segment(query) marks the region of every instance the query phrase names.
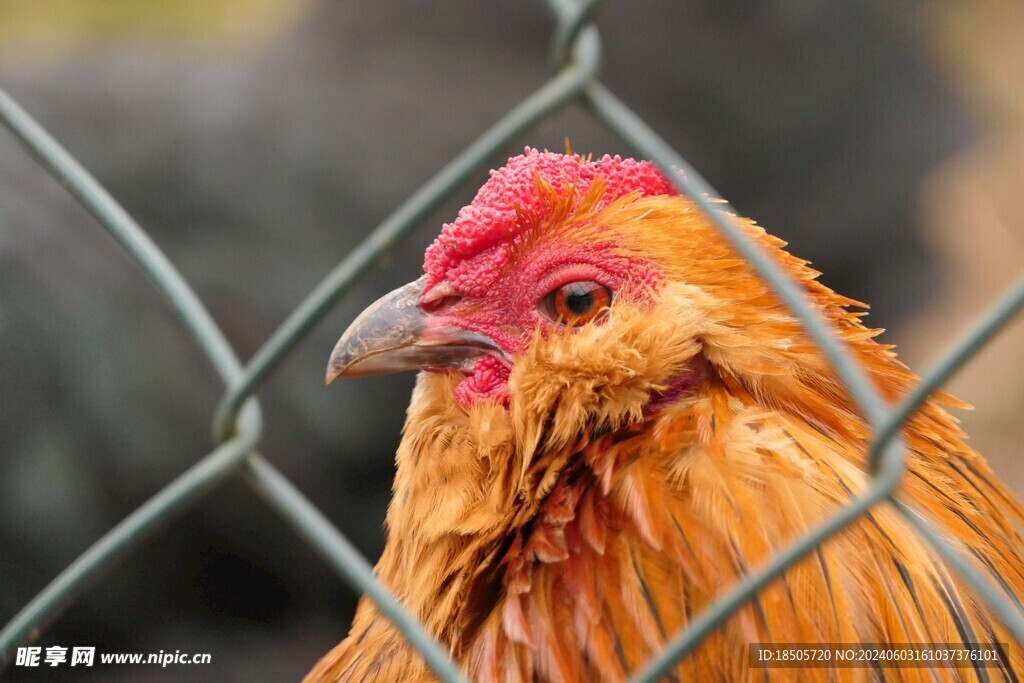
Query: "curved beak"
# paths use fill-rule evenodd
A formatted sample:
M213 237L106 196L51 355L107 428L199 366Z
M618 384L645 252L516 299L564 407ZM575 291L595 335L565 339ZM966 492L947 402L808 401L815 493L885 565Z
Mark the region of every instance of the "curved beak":
M384 295L362 312L339 339L329 359L326 376L327 385L339 377L360 377L427 368L465 369L469 362L488 354L502 353L500 347L487 336L451 325L443 316L436 316L423 311L419 304L426 276Z

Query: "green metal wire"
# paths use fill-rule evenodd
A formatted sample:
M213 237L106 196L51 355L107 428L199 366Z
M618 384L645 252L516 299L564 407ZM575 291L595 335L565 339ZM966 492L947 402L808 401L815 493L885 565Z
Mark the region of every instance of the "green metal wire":
M897 511L902 514L937 553L967 584L977 597L981 597L1005 626L1009 628L1019 642L1024 642L1024 612L1018 607L1016 597L1001 588L997 588L989 581L983 578L979 571L968 562L965 555L951 546L949 542L942 538L925 517L902 501L894 498L893 502Z
M926 399L932 393L947 382L969 360L999 332L1007 326L1024 308L1024 277L1022 277L973 324L949 349L934 366L889 415L885 423L878 431L872 449L877 450L883 442L888 441Z
M551 62L556 69L562 68L569 64L573 56L572 51L576 44L578 36L587 27L591 25L593 15L602 0L584 0L576 4L567 3L562 0L556 0L549 3L559 20L551 46Z
M600 0L547 0L558 21L550 51L558 73L459 154L368 235L293 311L244 368L195 294L149 237L89 174L0 89L0 119L26 148L100 223L145 272L185 325L227 388L215 414L214 433L221 444L121 522L71 564L0 631L0 670L11 663L16 646L31 639L117 560L200 497L212 491L231 474L237 471L349 585L368 596L405 636L440 680L454 683L464 679L443 648L429 636L374 575L371 566L350 543L285 477L255 451L262 423L254 392L347 290L390 247L409 232L517 136L564 105L579 99L642 156L656 162L685 194L689 195L781 298L822 350L875 433L867 455L872 478L866 491L824 523L775 556L704 611L633 679L637 683L657 680L760 590L810 551L879 503L891 502L1023 643L1024 615L917 514L894 496L905 470L904 451L899 429L923 401L1024 306L1024 279L992 308L983 320L891 412L863 371L796 285L735 224L730 206L710 200L718 194L655 132L596 80L601 52L592 14Z

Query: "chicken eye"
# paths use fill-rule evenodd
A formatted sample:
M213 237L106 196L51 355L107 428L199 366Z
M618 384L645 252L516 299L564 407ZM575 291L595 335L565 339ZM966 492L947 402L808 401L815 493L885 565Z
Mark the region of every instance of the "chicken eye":
M563 285L548 294L542 304L542 311L553 321L570 325L574 327L583 325L600 317L611 304L612 292L609 288L591 281L578 281Z

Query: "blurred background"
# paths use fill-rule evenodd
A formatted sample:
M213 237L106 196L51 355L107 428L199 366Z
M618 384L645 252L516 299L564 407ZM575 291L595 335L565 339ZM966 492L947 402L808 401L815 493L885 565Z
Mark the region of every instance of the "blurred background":
M321 278L371 229L457 152L549 76L548 45L555 25L543 2L256 0L0 0L0 83L119 199L191 282L243 359L247 359ZM869 320L919 373L1023 270L1024 239L1024 6L1014 0L634 0L606 1L597 14L604 45L603 80L699 169L742 212L791 242L792 252L812 260L828 285L873 305ZM211 448L209 421L221 390L210 369L145 278L81 208L0 129L0 596L0 623L5 622L90 544ZM4 680L295 681L346 632L356 598L247 488L233 480L139 548L41 635L37 645L95 645L100 652L210 652L214 663L204 666L9 669ZM394 455L412 375L322 385L327 355L348 321L379 294L418 276L425 246L487 176L482 172L355 287L265 387L263 452L372 559L380 552ZM978 409L961 415L974 444L1019 495L1023 488L1024 326L1018 325L980 355L951 389ZM631 153L582 109L571 106L508 147L494 166L526 145L561 150L568 135L576 152Z

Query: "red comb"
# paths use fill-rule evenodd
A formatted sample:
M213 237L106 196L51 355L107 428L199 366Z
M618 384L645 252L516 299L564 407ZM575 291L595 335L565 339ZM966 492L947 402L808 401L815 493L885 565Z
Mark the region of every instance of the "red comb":
M444 225L440 235L426 251L424 269L428 276L427 289L438 283L453 266L507 240L522 216L542 219L547 207L536 192L536 178L540 179L557 191L574 185L579 196L583 196L594 179L603 179L607 188L598 206L603 206L626 194L638 192L642 195L676 195L677 190L653 163L606 155L596 162L580 156L538 151L527 147L522 155L511 158L503 168L491 171L490 178L481 188L471 203L460 210L455 221Z

